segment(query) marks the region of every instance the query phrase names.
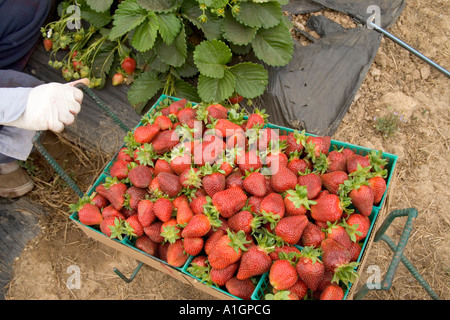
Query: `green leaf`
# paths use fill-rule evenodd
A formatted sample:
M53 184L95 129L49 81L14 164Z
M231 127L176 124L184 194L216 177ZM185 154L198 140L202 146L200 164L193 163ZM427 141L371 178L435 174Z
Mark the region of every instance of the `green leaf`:
M236 15L236 19L241 23L250 27L263 28L268 28L273 27L279 24L283 15L282 14L281 6L279 3L271 1L273 2L260 3L248 2L244 2L240 3L240 12Z
M113 40L121 36L135 28L145 21L147 17L148 11L140 7L136 0L127 0L120 3L117 8L113 17L113 26L109 35L109 39Z
M154 47L155 41L157 37L158 27L158 21L154 13L149 13L148 18L135 29L132 40L132 44L135 49L139 51L144 52Z
M268 72L262 65L248 62L244 62L230 67L229 71L231 72L236 80L235 89L236 92L246 98L251 99L255 98L263 94L265 90L268 83Z
M225 68L226 64L230 61L232 57L232 53L228 46L224 42L217 40L205 40L196 46L194 53L194 61L200 72L201 73L209 77L218 78L224 78Z
M180 67L176 68L176 70L181 77L185 78L189 78L194 76L199 73L199 71L193 60L193 52L188 50L188 54L185 63Z
M227 0L198 0L199 4L203 4L210 8L221 8L227 5L229 1Z
M176 80L174 86L176 94L176 97L182 98L186 98L187 100L195 102L201 102L201 100L197 92L197 89L193 86L185 81L181 80Z
M92 71L95 77L104 79L109 72L113 63L116 52L115 49L115 44L110 42L104 42L100 47L94 58L92 65Z
M222 19L219 18L214 14L208 11L204 12L207 17L207 23L200 23L198 19L202 13L197 2L193 0L186 0L180 9L182 16L188 20L198 28L202 30L207 40L220 39L222 34Z
M86 0L87 5L95 11L101 13L106 11L110 8L113 3L113 0Z
M255 36L257 29L250 27L244 25L239 22L228 12L227 12L222 25L223 33L223 37L227 40L237 45L243 45L247 44L251 42Z
M197 88L200 97L202 101L209 102L218 102L222 101L231 96L234 91L235 81L236 81L233 75L229 70L225 70L223 78L213 78L200 74Z
M175 38L179 33L182 27L182 23L180 19L173 13L166 14L161 14L157 15L158 22L159 26L159 31L162 38L164 42L168 45L172 44Z
M95 27L98 28L104 27L106 25L110 22L112 18L109 13L110 12L100 12L100 13L93 10L90 7L86 6L81 6L80 9L81 18L88 22Z
M283 66L289 63L292 58L294 47L293 40L290 32L285 23L281 22L275 27L267 29L259 29L252 43L253 49L257 58L272 66Z
M155 12L170 12L178 9L179 7L183 2L183 0L138 0L139 4L144 8Z
M160 60L170 65L175 67L179 67L183 65L186 59L187 55L187 48L185 31L183 26L180 31L172 43L168 45L163 41L161 37L158 37L155 47L156 53Z
M164 84L158 77L157 74L151 71L146 71L139 76L130 87L127 96L130 103L134 106L147 103L159 90L163 88Z

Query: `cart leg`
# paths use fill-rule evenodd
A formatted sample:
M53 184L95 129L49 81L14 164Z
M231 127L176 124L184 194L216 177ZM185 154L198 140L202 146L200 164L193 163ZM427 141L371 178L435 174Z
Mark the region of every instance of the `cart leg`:
M128 283L132 282L143 265L142 261L141 263L140 261L138 265L132 274L130 278L127 277L116 268L113 269L113 270L121 279L127 283Z

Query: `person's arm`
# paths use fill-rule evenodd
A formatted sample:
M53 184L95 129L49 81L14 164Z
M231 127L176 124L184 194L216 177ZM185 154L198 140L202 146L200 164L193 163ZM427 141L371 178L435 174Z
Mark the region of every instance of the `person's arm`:
M37 131L50 130L56 132L61 132L64 128L64 126L72 124L76 116L80 111L83 98L83 93L80 89L75 88L75 84L82 83L89 85L89 79L81 79L67 84L53 83L48 83L32 88L0 88L0 100L6 99L0 102L0 125L13 126L24 129Z

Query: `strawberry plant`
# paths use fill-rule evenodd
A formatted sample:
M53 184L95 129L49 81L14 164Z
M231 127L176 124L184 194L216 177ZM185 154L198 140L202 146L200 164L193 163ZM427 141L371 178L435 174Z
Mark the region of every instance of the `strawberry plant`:
M268 72L263 64L270 66L284 66L290 61L293 51L293 44L288 21L283 15L281 6L289 1L199 0L173 0L167 1L127 0L116 2L112 0L81 0L77 1L63 1L58 8L60 19L47 25L42 31L48 49L51 43L50 65L61 70L66 80L82 77L90 78L92 87L100 88L116 73L124 76L123 82L130 85L127 99L140 113L149 100L159 93L186 98L196 102L240 102L243 98L253 99L264 93L268 80ZM82 25L79 29L68 30L67 24L74 19L70 7L76 4L80 10ZM56 54L62 50L69 51L63 58L57 58ZM113 84L120 84L116 76Z

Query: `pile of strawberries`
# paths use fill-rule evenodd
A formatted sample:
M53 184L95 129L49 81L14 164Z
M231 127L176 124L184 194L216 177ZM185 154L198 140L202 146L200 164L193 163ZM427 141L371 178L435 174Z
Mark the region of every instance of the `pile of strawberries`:
M109 169L110 177L96 187L93 195L84 197L70 209L77 212L80 223L97 228L109 237L120 239L128 236L135 247L176 267L183 267L190 256L194 256L187 271L208 284L214 285L242 299L250 299L261 276L267 273L269 285L265 299L343 299L345 287L354 282L357 276L355 269L361 250L361 245L369 231L373 206L378 204L386 190L387 162L378 151L362 156L346 148L331 150L330 136L313 136L297 131L284 133L266 126L267 114L257 109L250 114L236 105L227 108L219 104L192 104L184 99L174 101L169 99L143 117L140 125L126 136L124 147L120 149Z

